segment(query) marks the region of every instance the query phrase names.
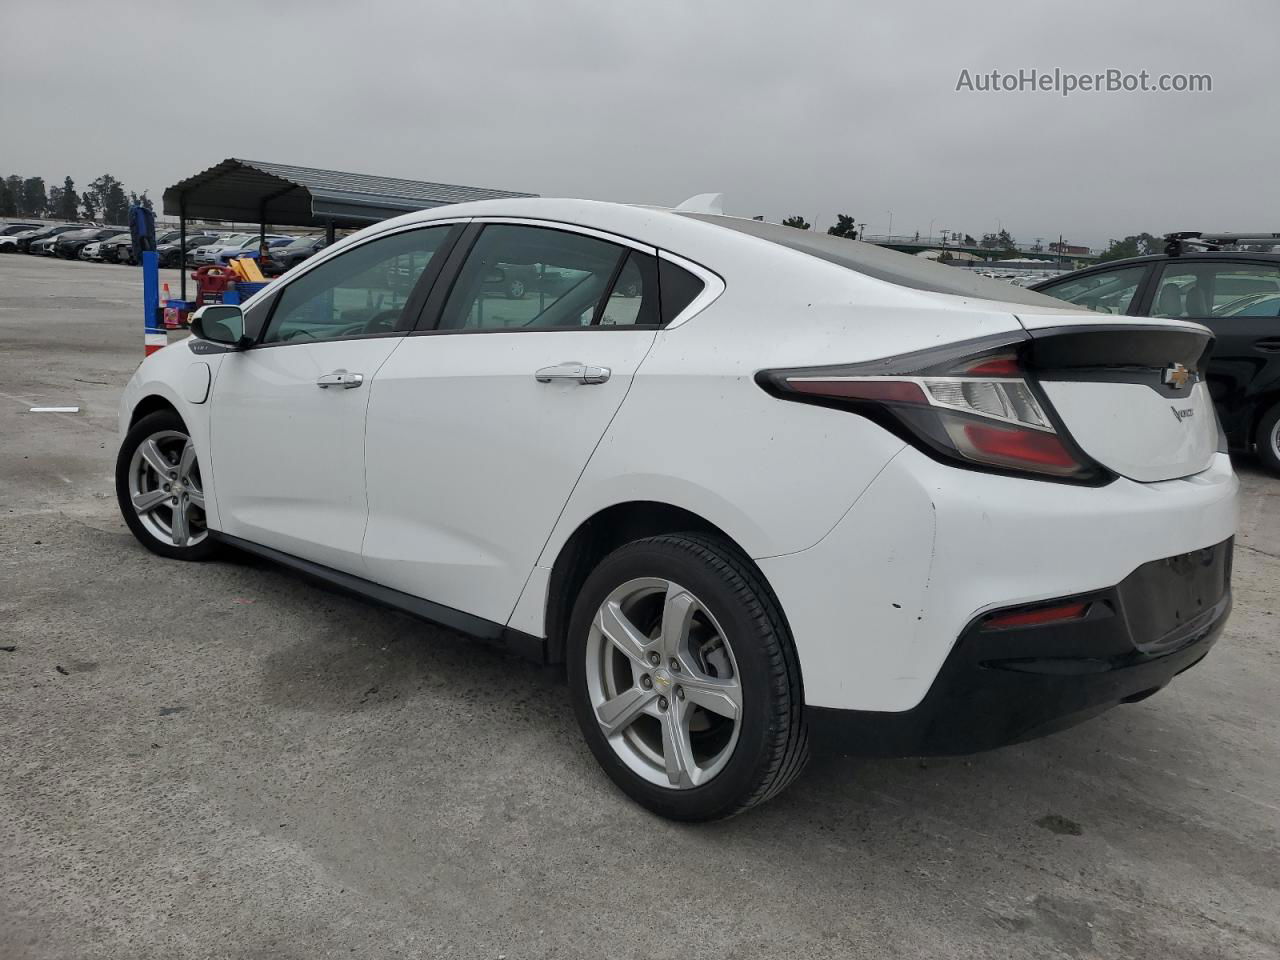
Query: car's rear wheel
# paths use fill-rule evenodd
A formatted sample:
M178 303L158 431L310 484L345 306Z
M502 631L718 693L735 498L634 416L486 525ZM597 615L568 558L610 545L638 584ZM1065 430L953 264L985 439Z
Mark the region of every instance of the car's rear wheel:
M128 432L117 457L116 486L118 501L126 523L139 541L151 551L169 558L187 560L204 560L217 549L207 527L203 481L195 447L180 417L172 411L159 411L145 416Z
M1270 471L1280 475L1280 402L1264 413L1259 424L1256 437L1257 453L1262 464Z
M526 285L523 279L518 278L514 278L507 282L506 290L506 294L509 299L522 299L526 292Z
M571 698L588 746L614 782L636 801L660 815L681 820L712 820L740 812L778 793L800 773L808 754L798 662L775 599L748 562L726 542L696 534L675 534L634 541L614 551L589 575L575 603L566 650Z

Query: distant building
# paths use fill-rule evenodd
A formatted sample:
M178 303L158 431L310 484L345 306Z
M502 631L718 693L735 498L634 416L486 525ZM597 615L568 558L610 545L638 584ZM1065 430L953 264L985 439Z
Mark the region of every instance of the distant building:
M1089 247L1069 244L1064 242L1062 243L1054 242L1049 244L1049 249L1052 253L1064 255L1087 255L1091 252Z

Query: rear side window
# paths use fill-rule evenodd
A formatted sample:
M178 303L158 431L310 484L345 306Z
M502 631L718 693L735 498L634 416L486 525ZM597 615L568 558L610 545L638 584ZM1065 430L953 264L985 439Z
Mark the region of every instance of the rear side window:
M705 287L703 281L691 272L662 258L658 266L661 289L661 321L664 326L668 324L691 304Z
M1270 304L1280 292L1280 265L1265 263L1194 263L1180 264L1175 262L1164 265L1150 313L1154 316L1180 318L1205 318L1240 315L1257 315L1244 311L1258 308L1259 303Z

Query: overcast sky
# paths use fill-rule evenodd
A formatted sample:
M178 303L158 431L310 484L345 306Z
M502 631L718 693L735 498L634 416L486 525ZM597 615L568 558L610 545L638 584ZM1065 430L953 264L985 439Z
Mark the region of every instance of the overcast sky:
M1275 70L1280 8L1276 0L1120 2L826 2L546 0L525 3L386 0L276 0L263 2L4 0L0 5L0 172L85 183L105 170L157 198L164 187L230 156L555 195L673 204L697 192L725 192L726 212L777 219L799 213L823 230L843 211L868 224L867 232L896 234L958 229L978 236L1001 225L1021 239L1058 237L1095 246L1137 231L1280 229L1280 114ZM1210 93L957 93L959 76L1020 69L1212 74Z

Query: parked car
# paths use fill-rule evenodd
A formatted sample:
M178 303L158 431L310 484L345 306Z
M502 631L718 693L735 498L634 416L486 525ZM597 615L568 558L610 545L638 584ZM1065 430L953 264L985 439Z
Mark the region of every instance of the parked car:
M13 253L18 251L16 235L0 235L0 253Z
M727 816L774 796L803 768L809 737L836 738L851 753L964 753L1036 736L1154 693L1206 655L1226 620L1238 484L1219 442L1206 388L1191 377L1212 334L1182 319L1131 320L1074 310L1040 294L850 240L749 220L572 200L512 199L461 204L397 217L342 240L238 306L207 305L194 318L192 339L157 350L140 365L122 394L116 484L123 518L144 546L163 557L198 561L231 544L373 599L566 667L569 701L594 756L624 792L660 815L692 821ZM484 287L496 264L539 264L574 281L544 298L489 298ZM639 298L611 295L636 282Z
M12 236L26 231L39 229L42 225L37 223L9 222L0 225L0 236Z
M129 230L125 227L93 227L82 230L66 232L57 236L53 245L53 254L68 259L76 259L82 247L88 243L107 239L121 235L128 236Z
M51 256L55 255L55 246L60 234L55 234L39 238L31 242L27 251L29 254L41 256Z
M178 267L183 265L182 249L177 239L163 243L157 243L157 251L160 267ZM189 253L193 253L196 247L213 243L220 239L217 234L197 233L186 237L186 249Z
M65 232L80 230L90 225L84 224L57 224L40 227L15 234L18 251L26 253L32 253L31 246L36 243Z
M261 243L265 242L269 248L283 247L293 242L296 238L289 236L269 234L262 238L255 234L251 238L232 245L227 245L216 251L212 262L225 265L232 259L245 256L258 258Z
M134 262L132 244L132 236L128 231L101 241L100 249L100 259L107 263L129 264Z
M327 239L321 235L298 237L289 243L272 247L265 261L260 258L259 265L265 276L277 276L306 260L327 246Z
M81 247L77 255L77 259L88 262L102 262L101 248L104 241L96 240L85 244Z
M1193 236L1170 236L1168 253L1109 262L1066 274L1033 286L1035 290L1104 314L1193 320L1214 331L1213 354L1193 370L1206 381L1231 448L1256 451L1263 466L1280 475L1280 254L1223 249L1227 241L1210 237L1204 243L1217 249L1196 249Z
M223 236L212 242L196 247L192 256L193 265L199 266L212 264L216 262L216 253L226 247L237 247L255 235L245 233L238 233Z

